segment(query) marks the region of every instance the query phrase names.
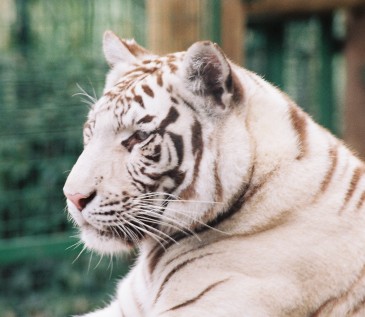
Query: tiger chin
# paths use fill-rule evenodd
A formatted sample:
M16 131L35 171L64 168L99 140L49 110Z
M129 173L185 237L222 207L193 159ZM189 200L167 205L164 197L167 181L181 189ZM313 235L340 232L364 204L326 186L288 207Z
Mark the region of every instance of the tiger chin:
M221 316L240 317L365 316L365 165L328 131L318 125L286 95L255 74L232 63L217 45L207 41L194 43L187 51L160 56L153 54L131 40L122 40L109 30L104 36L103 47L105 57L110 67L102 97L93 104L84 127L84 149L69 175L64 188L69 212L80 229L81 238L87 247L102 253L116 254L137 247L139 254L135 266L119 284L114 300L105 308L86 315L90 317L188 317Z

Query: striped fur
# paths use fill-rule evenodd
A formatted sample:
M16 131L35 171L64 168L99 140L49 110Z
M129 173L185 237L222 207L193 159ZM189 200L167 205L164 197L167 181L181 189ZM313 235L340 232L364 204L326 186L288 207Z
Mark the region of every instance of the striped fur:
M69 197L77 193L86 196L81 213L69 199L68 208L86 246L102 253L118 253L138 246L139 255L136 265L119 284L115 300L107 307L85 316L92 317L202 317L206 316L299 317L352 317L365 315L365 168L363 163L335 137L318 125L286 95L254 74L231 63L217 46L209 42L196 43L185 52L159 57L150 53L133 42L120 40L110 31L104 37L104 53L112 69L107 78L104 94L94 106L84 127L84 150L71 172L64 187L65 194Z

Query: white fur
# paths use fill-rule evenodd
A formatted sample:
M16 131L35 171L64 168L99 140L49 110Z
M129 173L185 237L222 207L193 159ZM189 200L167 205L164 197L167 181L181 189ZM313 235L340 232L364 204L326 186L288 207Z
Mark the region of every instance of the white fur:
M181 117L168 128L175 133L183 135L186 145L182 169L187 171L186 177L177 195L183 191L193 179L192 168L194 160L189 142L191 135L188 129L193 123L193 116L197 115L202 123L204 148L199 176L196 180L194 203L172 202L165 213L182 224L205 217L210 220L229 206L238 189L245 184L258 188L239 210L215 228L181 240L160 254L151 272L151 258L158 246L152 237L141 240L139 257L135 266L119 284L116 298L111 305L86 317L181 317L241 316L258 317L293 317L310 316L317 311L317 316L360 316L364 309L361 305L365 296L364 266L365 262L365 210L356 210L365 188L365 177L361 177L345 208L341 210L355 169L363 164L331 135L305 115L306 137L305 155L300 159L300 137L291 120L289 100L279 91L257 76L228 62L216 47L196 44L188 52L176 75L165 70L164 88L158 86L153 76L143 82L154 88L154 98L146 99L144 111L161 118L166 117L170 97L165 88L168 82L173 88L174 95L182 96L197 108L203 106L195 112L188 108L177 105ZM95 233L92 213L106 192L119 193L121 188L129 190L125 165L136 155L118 147L121 135L110 132L111 118L105 109L107 105L101 102L95 115L99 118L94 136L74 167L65 186L65 193L90 193L94 175L104 175L107 181L98 187L98 196L79 215L69 200L69 211L82 229L82 238L86 245L101 252L112 253L123 251L124 245L114 240L103 240ZM226 99L224 104L231 107L224 112L211 114L204 107L204 97L194 95L188 87L184 72L189 60L197 54L217 54L224 70L222 79L229 73L225 67L230 67L237 77L243 90L241 104L233 106ZM332 146L337 146L338 160L326 192L319 194L331 164L328 154ZM108 60L116 61L122 53L115 43L115 38L109 34L104 44ZM215 200L217 176L221 180L222 191L221 204L203 204ZM145 113L135 109L124 122L127 127L123 133L130 135L127 124ZM122 76L117 64L108 78ZM218 157L217 175L213 171Z

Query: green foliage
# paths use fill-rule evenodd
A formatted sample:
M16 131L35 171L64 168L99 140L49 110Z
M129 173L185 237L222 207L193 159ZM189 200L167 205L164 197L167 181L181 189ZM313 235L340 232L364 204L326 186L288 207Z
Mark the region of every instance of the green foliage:
M341 117L340 109L342 97L342 91L335 91L335 78L344 78L343 57L336 49L335 45L336 29L340 29L341 21L334 23L332 15L324 15L298 19L289 18L277 20L254 20L248 25L246 41L246 67L266 77L264 78L282 89L296 101L298 105L302 107L314 117L318 122L336 133L340 133Z
M1 270L0 281L2 288L2 294L0 298L0 317L62 317L89 312L108 303L115 292L117 278L125 274L128 268L130 261L120 259L116 260L94 258L90 258L90 256L82 256L74 263L69 259L45 258L32 262L16 264Z
M125 37L134 37L143 45L145 33L144 0L8 0L0 5L0 248L16 238L20 241L30 237L43 243L47 236L70 232L71 227L64 212L65 204L62 188L68 172L82 150L82 126L88 111L88 105L84 104L80 95L73 96L80 92L77 83L92 96L101 94L107 66L102 55L101 45L102 35L105 30L110 29ZM104 261L94 270L95 262L88 271L89 257L82 257L73 265L66 251L56 258L29 259L22 263L2 264L0 259L0 317L51 316L55 317L83 313L103 304L110 299L108 294L113 294L115 286L114 278L125 273L126 267L114 261L113 273L108 269L109 261Z
M144 37L144 30L143 2L130 0L86 1L73 0L61 1L35 0L31 1L17 0L7 14L17 16L9 28L8 44L1 50L0 65L0 219L0 239L64 231L70 229L63 211L65 204L62 189L66 176L82 149L82 128L88 109L79 96L72 96L80 91L76 85L80 84L88 93L100 95L107 67L101 53L101 37L105 29L112 28L116 30L126 29L120 33L130 38L134 32L140 42ZM138 15L140 23L135 23L136 19L133 15Z

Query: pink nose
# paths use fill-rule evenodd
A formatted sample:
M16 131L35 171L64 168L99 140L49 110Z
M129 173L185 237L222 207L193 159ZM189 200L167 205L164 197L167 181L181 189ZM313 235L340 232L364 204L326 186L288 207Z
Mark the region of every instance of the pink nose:
M92 193L88 196L79 193L73 194L69 194L65 193L65 195L76 207L79 211L82 211L91 200L95 197L96 193Z

